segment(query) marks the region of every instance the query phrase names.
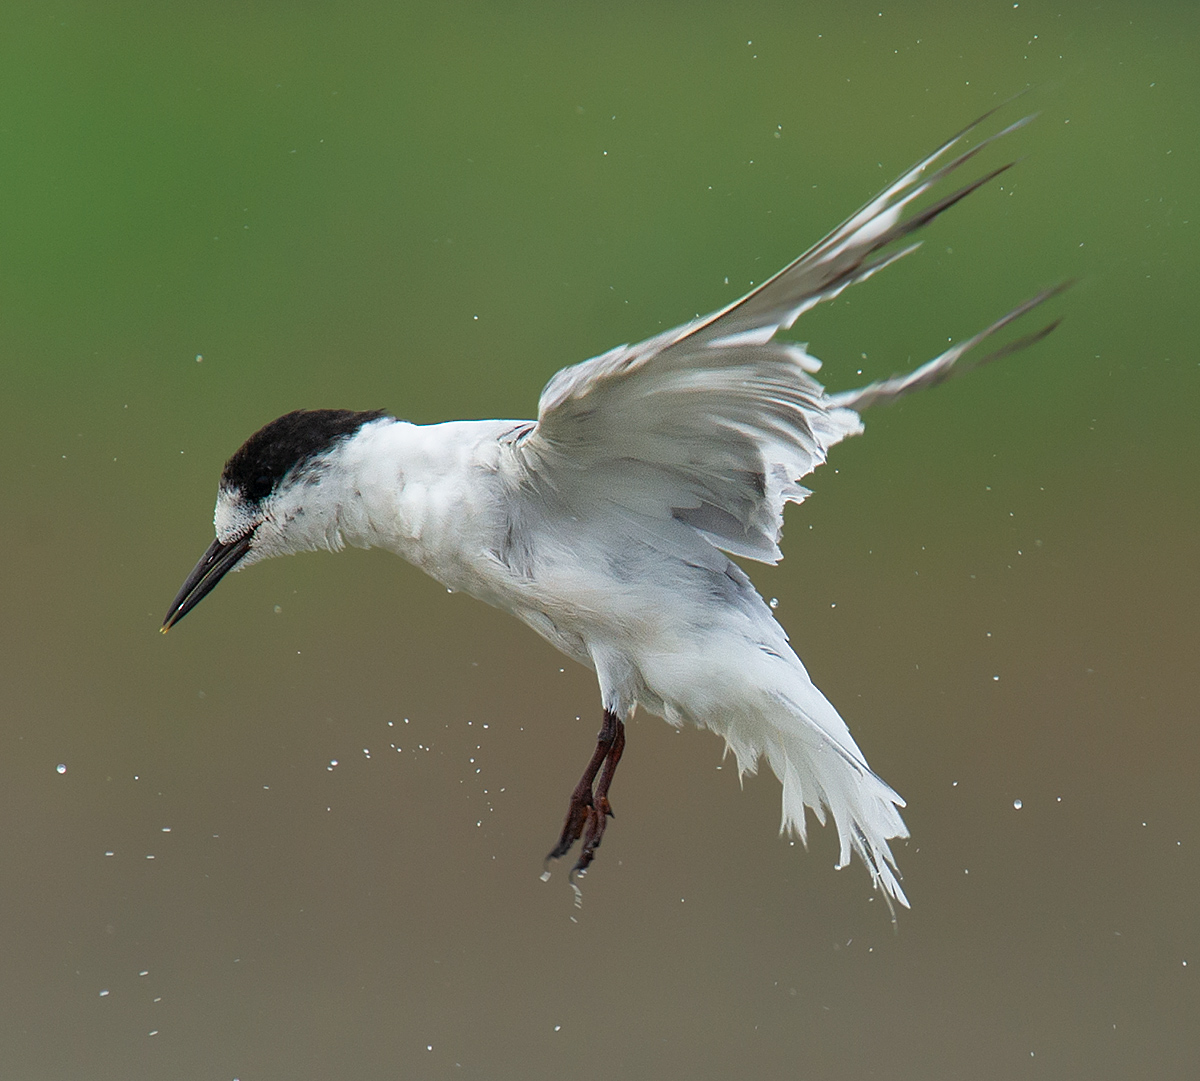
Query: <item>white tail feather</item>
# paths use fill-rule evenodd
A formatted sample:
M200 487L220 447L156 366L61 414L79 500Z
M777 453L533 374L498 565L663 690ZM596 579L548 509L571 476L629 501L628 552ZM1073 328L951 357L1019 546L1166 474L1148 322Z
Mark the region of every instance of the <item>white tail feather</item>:
M721 735L737 760L740 775L756 773L759 761L764 757L783 786L781 832L794 835L807 844L806 817L810 810L822 826L830 815L839 834L839 869L848 865L852 853L858 853L890 907L894 901L908 908L889 841L910 836L899 812L905 801L871 770L840 715L811 680L800 659L778 638L782 631L770 616L771 646L744 639L731 652L727 638L719 655L703 651L694 664L668 673L653 663L642 667L656 695L664 699L666 719L677 725L685 720ZM661 686L664 675L676 686Z

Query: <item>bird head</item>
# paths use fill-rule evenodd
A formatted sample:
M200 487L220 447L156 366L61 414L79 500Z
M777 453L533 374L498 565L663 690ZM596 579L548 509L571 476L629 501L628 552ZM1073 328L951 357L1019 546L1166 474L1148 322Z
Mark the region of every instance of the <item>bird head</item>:
M337 523L340 500L333 486L322 483L339 448L365 425L386 416L385 411L298 410L279 417L252 435L225 464L220 480L214 516L215 539L183 583L164 620L162 631L166 632L202 600L228 572L276 555L341 546Z

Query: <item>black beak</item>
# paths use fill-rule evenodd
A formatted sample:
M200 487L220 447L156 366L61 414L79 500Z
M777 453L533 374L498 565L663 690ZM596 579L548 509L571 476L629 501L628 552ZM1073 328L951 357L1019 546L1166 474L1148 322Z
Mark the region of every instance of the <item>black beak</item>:
M185 581L166 615L161 631L165 633L195 607L246 554L249 550L253 534L252 530L237 539L227 544L215 539Z

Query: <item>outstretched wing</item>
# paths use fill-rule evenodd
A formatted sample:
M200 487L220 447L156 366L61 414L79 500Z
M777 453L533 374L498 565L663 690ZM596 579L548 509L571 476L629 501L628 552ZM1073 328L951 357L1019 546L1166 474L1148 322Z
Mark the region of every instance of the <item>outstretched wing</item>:
M1012 165L1002 165L918 211L912 203L968 162L986 146L1030 121L1023 118L951 158L950 150L992 114L985 114L908 171L820 242L746 296L718 312L558 372L542 390L537 425L522 435L516 448L531 471L549 481L563 498L593 501L599 496L635 515L687 524L725 552L765 562L778 562L784 506L809 494L797 482L824 461L830 446L862 430L857 409L944 378L963 353L1052 294L1044 292L911 375L831 397L810 375L821 366L802 346L774 339L805 311L916 249L920 243L898 244L916 230ZM1044 330L1005 351L1034 341Z

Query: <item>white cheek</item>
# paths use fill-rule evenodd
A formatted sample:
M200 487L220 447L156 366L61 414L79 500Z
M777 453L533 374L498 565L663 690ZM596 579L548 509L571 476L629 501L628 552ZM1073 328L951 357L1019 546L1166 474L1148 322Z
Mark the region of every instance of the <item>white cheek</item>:
M279 524L272 518L268 517L258 524L252 540L250 550L243 561L247 564L277 555L284 554L287 550Z
M243 535L255 526L255 518L240 497L228 495L224 490L219 493L214 513L214 525L217 538L226 544Z

